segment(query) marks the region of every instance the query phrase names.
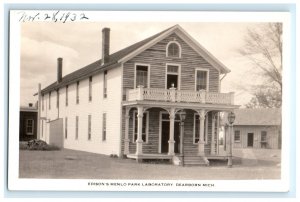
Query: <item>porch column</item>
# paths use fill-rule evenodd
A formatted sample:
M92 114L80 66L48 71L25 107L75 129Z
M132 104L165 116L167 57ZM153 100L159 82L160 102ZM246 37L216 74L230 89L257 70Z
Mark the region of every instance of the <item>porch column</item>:
M174 136L174 126L175 114L175 110L176 109L172 108L170 110L170 117L169 115L170 121L169 137L169 139L168 144L169 142L169 148L168 155L172 155L176 154L174 152L174 143L175 145Z
M198 155L203 156L204 156L205 152L204 151L204 143L205 145L204 138L204 130L205 124L204 126L205 116L205 110L201 110L197 113L199 114L200 122L200 132L199 136L198 149Z
M137 106L138 110L137 119L138 117L137 126L138 124L137 132L136 149L136 155L141 155L142 153L142 142L143 144L142 136L143 116L143 106L138 106L138 108Z
M211 147L211 154L215 154L216 153L215 150L215 128L216 118L214 115L212 118L212 132Z
M129 111L131 109L126 107L125 118L125 132L124 147L124 153L125 155L129 154L129 141L130 143L129 136L129 118L130 120Z

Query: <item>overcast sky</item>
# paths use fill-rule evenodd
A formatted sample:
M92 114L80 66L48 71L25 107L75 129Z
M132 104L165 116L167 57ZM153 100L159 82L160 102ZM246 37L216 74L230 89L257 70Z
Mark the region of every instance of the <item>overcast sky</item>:
M35 103L37 98L32 95L37 92L38 82L44 88L56 80L57 62L57 57L63 57L63 76L87 65L101 58L102 28L107 27L111 28L110 48L110 52L113 53L132 44L155 34L178 23L162 23L157 22L153 23L129 23L123 22L119 23L113 22L105 23L101 22L93 23L55 23L36 22L32 23L23 23L21 29L21 68L20 105L27 105L30 103ZM203 46L226 66L232 71L222 80L222 92L235 92L235 104L244 105L251 99L251 94L249 93L250 85L254 83L259 83L261 79L257 76L259 72L250 65L248 61L237 53L237 49L243 46L243 41L248 27L250 29L259 25L258 23L213 23L179 23L180 26L184 29Z

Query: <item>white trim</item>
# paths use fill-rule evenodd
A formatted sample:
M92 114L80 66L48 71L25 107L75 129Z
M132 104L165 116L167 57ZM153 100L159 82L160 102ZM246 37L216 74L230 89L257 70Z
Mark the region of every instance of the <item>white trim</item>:
M175 33L176 34L189 45L201 56L210 64L220 72L223 73L229 73L231 69L229 69L210 53L194 39L182 28L178 25L176 25L171 28L139 48L131 52L119 60L118 59L118 63L121 63L126 62L129 60L155 44L171 34L171 33Z
M208 142L208 114L206 114L205 117L205 134L204 132L205 140L205 144L209 143ZM198 113L194 113L193 120L193 143L194 145L198 145L198 142L195 142L195 130L196 122L195 124L196 120L195 117L196 115L200 116L199 115ZM200 131L199 132L199 141L200 139ZM200 130L200 126L199 129Z
M202 68L198 67L200 68L195 68L195 81L194 79L195 85L194 84L195 88L195 91L197 91L197 71L206 71L207 72L207 76L206 89L207 93L209 90L209 77L210 79L209 74L209 69L203 68Z
M149 129L149 111L145 111L144 114L146 113L146 142L143 142L147 144L148 143ZM132 130L133 128L132 133L133 131L132 135L133 134L132 138L132 142L135 143L135 138L134 140L135 132L135 121L137 113L137 110L133 110L133 124L132 122L133 127Z
M181 55L182 51L180 43L174 40L173 40L169 42L168 43L166 46L166 57L177 58L181 58ZM169 45L171 44L174 43L178 45L179 49L179 57L171 56L169 56L168 51Z
M150 88L150 64L142 63L134 63L134 88L136 88L136 67L139 66L147 66L148 69L147 74L147 88Z
M175 63L166 63L165 70L165 89L167 89L167 76L168 74L173 75L178 75L177 81L177 85L178 85L176 90L180 90L181 88L181 64ZM173 66L178 66L178 73L168 73L168 65Z
M30 119L26 119L26 135L33 135L34 133L34 119ZM27 132L28 122L30 120L32 121L32 131L31 132Z
M158 143L160 144L158 145L158 153L161 153L161 138L162 138L162 121L168 121L169 122L170 120L169 119L167 120L167 119L162 119L162 114L169 114L167 111L160 111L160 113L159 113L159 140ZM178 113L178 114L181 114L177 112L175 115L174 124L175 122L180 122L180 120L176 120L176 114ZM175 130L174 133L175 133Z

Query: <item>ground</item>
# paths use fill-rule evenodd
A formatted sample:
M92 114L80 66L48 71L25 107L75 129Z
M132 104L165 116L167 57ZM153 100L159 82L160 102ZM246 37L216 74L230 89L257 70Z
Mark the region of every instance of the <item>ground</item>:
M224 180L228 179L233 180L262 179L280 179L280 175L281 167L280 163L281 155L281 150L259 149L235 149L233 152L234 157L232 168L227 168L225 161L212 161L210 167L186 167L176 166L164 163L159 164L155 163L138 163L134 160L130 159L111 158L108 156L73 150L64 149L59 151L40 151L20 150L19 166L20 170L19 175L20 178L39 178L70 179L166 179L173 180L177 179L184 180L206 180L210 179L217 180Z

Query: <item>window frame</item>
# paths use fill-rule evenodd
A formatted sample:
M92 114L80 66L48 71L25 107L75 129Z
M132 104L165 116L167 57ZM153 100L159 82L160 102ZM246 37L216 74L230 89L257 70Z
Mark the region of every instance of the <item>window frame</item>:
M64 138L67 139L68 137L68 117L65 117L65 131Z
M26 119L26 135L28 135L32 136L34 133L34 119ZM28 121L32 121L32 126L29 126ZM28 128L31 127L31 132L28 132Z
M104 112L102 114L102 142L105 142L107 139L107 114L108 113Z
M79 131L79 116L75 116L75 140L78 140L79 135L78 137Z
M88 141L91 141L92 137L92 116L90 113L88 116L88 139L87 137Z
M92 102L92 90L93 78L91 75L89 78L89 93L88 98L89 102Z
M199 143L194 141L196 140L196 116L199 116L199 141L200 139L200 117L198 113L194 113L193 118L193 144L196 145ZM208 114L205 115L204 128L205 126L204 131L204 141L206 145L208 142Z
M146 137L145 140L147 141L143 142L147 144L148 143L149 133L149 111L145 111L143 114L143 118L144 117L146 113L146 126L145 133ZM132 142L134 143L136 142L135 137L135 121L139 121L137 119L137 112L138 114L137 110L133 110L133 117L132 121L133 119L132 126L133 126L132 131ZM137 129L138 131L138 128Z
M137 75L137 67L140 66L146 66L147 68L147 87L145 85L144 88L151 88L150 87L150 64L142 63L134 63L134 89L138 87L136 85L137 81L136 83Z
M196 68L195 71L195 91L197 91L197 72L200 71L206 71L207 73L206 89L205 89L208 93L209 89L209 69L203 68Z
M80 81L77 81L76 84L76 104L79 104L79 91L80 85Z
M107 80L108 72L106 69L103 73L103 97L104 99L107 98L108 94L107 89Z
M182 50L180 43L174 40L171 41L170 40L166 46L166 57L174 58L181 58ZM179 56L178 57L176 56L170 56L169 54L169 50L168 52L169 46L173 43L174 43L178 45L179 51L178 49L179 53Z
M233 138L235 143L237 143L241 142L241 131L239 130L234 130L234 137ZM240 139L236 140L236 137L238 131L239 138Z
M268 142L267 141L267 131L266 130L262 130L260 136L260 142ZM265 140L263 141L262 136L263 138L263 133L266 133L264 134L265 136Z
M66 92L64 93L66 93L65 106L68 106L68 90L69 86L67 84L66 87Z
M178 79L177 83L178 85L177 84L177 89L175 90L180 90L181 88L181 64L175 63L166 63L165 70L165 89L167 89L167 79L168 77L166 76L171 75L176 75L178 76L177 80ZM168 66L177 66L178 68L178 72L176 73L168 72Z

